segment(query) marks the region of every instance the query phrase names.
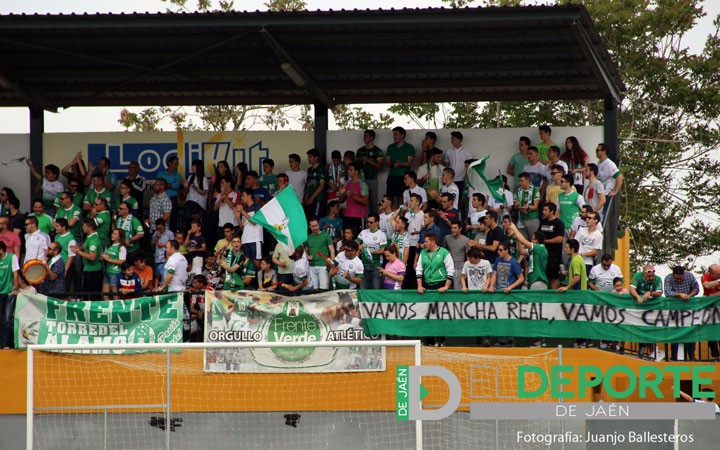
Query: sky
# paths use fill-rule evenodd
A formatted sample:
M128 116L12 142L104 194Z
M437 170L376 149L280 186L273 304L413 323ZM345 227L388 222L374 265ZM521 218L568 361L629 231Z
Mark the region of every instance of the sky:
M158 0L0 0L0 14L39 14L104 13L165 12L169 3ZM124 131L118 120L122 106L98 108L71 108L55 113L45 112L45 132L75 132ZM364 1L336 0L331 1L306 0L309 9L346 9L373 9L439 7L448 6L440 0L362 0ZM720 14L720 0L707 0L703 2L707 16L684 38L692 51L699 52L703 47L706 35L710 32L713 18ZM0 133L29 133L29 113L27 108L0 108ZM265 0L235 0L236 9L250 11L267 9L263 6ZM368 110L375 113L386 112L389 105L362 105ZM400 125L411 129L419 127L413 123L397 121L394 125ZM134 112L142 110L141 106L128 108ZM188 0L189 5L195 4L197 0ZM168 123L164 128L168 130L172 129Z

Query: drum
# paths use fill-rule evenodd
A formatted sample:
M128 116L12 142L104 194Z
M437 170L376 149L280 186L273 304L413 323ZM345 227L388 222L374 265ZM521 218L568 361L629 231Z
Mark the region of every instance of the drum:
M23 266L22 269L23 274L29 283L35 285L42 283L46 279L47 271L42 261L37 259L27 261Z

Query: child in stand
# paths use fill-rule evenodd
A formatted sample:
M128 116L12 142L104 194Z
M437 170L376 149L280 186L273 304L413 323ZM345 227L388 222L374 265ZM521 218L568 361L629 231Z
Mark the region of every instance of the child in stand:
M259 284L258 290L263 291L274 291L277 287L277 275L275 271L272 267L272 261L271 257L266 256L261 259L260 266L260 270L257 274L258 286Z
M22 271L18 271L19 287L18 292L32 295L37 294L37 292L34 286L28 282L24 275Z
M142 281L135 271L135 266L124 261L121 266L122 274L117 280L116 289L121 295L121 299L135 298L142 290Z
M624 287L623 283L623 279L619 277L615 277L613 281L613 290L612 292L617 294L620 295L628 295L629 291L625 288Z

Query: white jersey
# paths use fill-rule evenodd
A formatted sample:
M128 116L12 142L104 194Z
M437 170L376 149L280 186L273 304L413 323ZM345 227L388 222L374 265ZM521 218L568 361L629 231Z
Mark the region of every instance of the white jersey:
M407 230L409 235L408 243L410 247L416 247L419 241L419 231L423 228L424 223L424 214L422 210L416 213L409 211L404 214L408 221L408 226Z
M188 278L187 271L188 263L184 256L177 250L173 255L170 256L165 264L165 274L173 273L173 277L168 286L168 292L184 291L186 286L187 276Z
M260 242L263 242L263 227L250 221L242 215L243 229L241 239L241 243L244 244ZM251 211L247 213L251 217L255 215L255 211ZM252 257L252 254L247 256Z
M294 172L292 170L288 170L285 172L288 177L289 181L296 193L299 199L302 200L304 195L305 186L306 182L307 174L306 172L301 170Z
M607 292L613 292L613 280L616 278L624 278L620 268L616 264L611 264L608 270L603 269L602 264L598 264L593 267L588 275L588 281L592 282L600 291Z
M443 194L447 193L453 195L453 208L457 209L459 204L460 192L458 187L454 182L449 185L441 185L440 189L440 193Z
M383 212L379 214L379 228L383 231L386 236L386 238L389 242L394 233L394 230L392 224L391 219L394 213L392 211L388 213Z
M344 251L337 254L333 262L339 269L334 278L337 289L357 289L357 284L350 282L344 275L349 272L351 277L362 277L364 272L364 267L362 261L357 256L352 259L348 259L345 255Z
M485 285L492 272L492 267L488 260L482 259L476 264L474 264L469 261L466 261L463 266L461 274L466 277L466 283L469 290L481 290Z
M599 250L598 256L602 250L603 236L601 232L596 229L594 232L590 233L587 227L580 227L576 233L575 238L580 243L579 252L581 254L595 250ZM594 265L594 257L587 256L583 256L583 260L586 265Z
M403 193L403 204L407 207L409 207L410 195L412 193L419 195L422 199L421 208L427 201L427 197L426 190L418 185L413 188L406 189Z
M615 187L616 183L616 177L620 174L619 170L616 165L611 159L608 158L603 161L597 163L598 167L598 173L597 177L603 184L604 188L604 192L606 195L612 191Z
M43 261L46 259L46 252L51 242L50 237L44 232L38 230L33 233L29 233L25 235L25 257L22 264L29 262L27 261L37 259Z

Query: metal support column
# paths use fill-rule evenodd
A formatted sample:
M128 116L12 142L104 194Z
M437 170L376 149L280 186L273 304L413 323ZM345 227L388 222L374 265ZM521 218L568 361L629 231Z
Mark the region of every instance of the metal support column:
M609 146L608 158L614 161L619 167L618 138L618 104L616 99L612 96L605 97L603 114L604 118L604 142ZM617 244L620 207L619 195L614 197L608 197L608 202L610 203L605 221L603 249L603 253L613 254Z
M327 153L327 133L329 125L329 111L327 106L319 101L315 101L313 105L314 107L314 147L317 148L320 154L320 161L323 166L328 159Z
M43 144L44 122L44 109L35 105L29 106L30 120L30 153L28 156L40 173L44 173L43 166ZM30 199L33 198L32 192L36 192L36 187L39 182L30 174ZM21 205L21 208L26 208L31 211L31 205Z

